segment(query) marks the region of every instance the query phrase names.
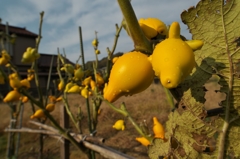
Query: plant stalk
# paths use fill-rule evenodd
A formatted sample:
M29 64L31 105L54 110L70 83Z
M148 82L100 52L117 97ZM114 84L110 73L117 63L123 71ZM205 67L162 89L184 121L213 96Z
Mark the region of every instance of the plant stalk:
M147 38L145 36L139 25L138 21L135 14L131 4L129 0L118 0L118 3L122 12L127 25L127 27L129 31L131 37L134 43L135 50L140 51L147 54L151 55L153 50L151 45Z

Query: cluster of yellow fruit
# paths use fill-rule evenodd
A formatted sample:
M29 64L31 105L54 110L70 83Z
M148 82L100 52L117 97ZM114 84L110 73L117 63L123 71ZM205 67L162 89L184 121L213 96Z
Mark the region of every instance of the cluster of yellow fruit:
M13 90L8 93L3 100L3 102L7 103L8 102L15 102L21 100L22 100L23 103L27 102L27 97L22 97L20 93L19 94L18 89L23 87L27 89L31 88L30 87L30 83L28 79L26 79L20 80L20 79L17 73L13 73L9 75L9 84Z
M49 96L50 102L51 103L48 103L45 107L46 111L50 112L49 113L53 111L54 111L56 102L60 101L61 99L62 98L57 98L54 96ZM32 119L37 118L42 119L40 118L45 118L44 110L42 109L38 109L30 118Z
M40 55L35 48L28 47L24 53L23 54L21 62L26 63L31 63L38 59L40 56Z
M149 87L153 80L155 76L159 77L161 82L163 86L169 89L177 87L192 71L195 66L195 60L193 51L201 48L204 43L200 40L183 41L180 37L180 26L178 22L173 22L168 30L165 24L161 21L156 18L149 18L147 19L140 19L139 24L147 38L150 39L160 34L165 35L167 38L161 42L156 45L153 52L151 56L148 56L138 51L128 52L116 59L114 59L114 63L111 71L108 84L105 85L104 92L104 98L110 102L114 102L120 97L124 95L126 96L135 94L140 92L144 90Z
M58 89L59 91L63 91L67 93L80 93L84 98L88 98L89 95L92 95L92 92L93 90L94 92L96 88L99 87L104 84L104 80L99 73L96 74L96 78L95 82L92 78L92 76L87 77L84 79L83 80L84 75L84 71L82 69L80 65L76 65L76 66L75 70L74 67L70 64L65 64L61 69L68 73L73 74L74 74L73 81L68 82L65 87L65 81L63 80L60 81L58 85ZM82 81L80 87L76 82L78 81ZM91 92L90 89L91 88L92 91Z
M10 55L8 54L6 50L2 50L1 54L2 53L1 55L3 56L0 58L0 65L2 66L6 66L4 65L8 64L11 59Z
M159 138L165 140L166 140L165 137L165 133L163 125L160 123L156 117L153 117L153 128L154 138ZM125 125L124 120L118 120L118 122L117 120L113 126L116 130L123 130L125 129ZM147 138L143 137L138 137L135 139L143 145L146 146L150 145L150 141Z
M96 55L100 54L100 50L98 49L97 49L99 42L97 38L95 38L92 42L92 46L93 46L95 50L95 54L98 54Z

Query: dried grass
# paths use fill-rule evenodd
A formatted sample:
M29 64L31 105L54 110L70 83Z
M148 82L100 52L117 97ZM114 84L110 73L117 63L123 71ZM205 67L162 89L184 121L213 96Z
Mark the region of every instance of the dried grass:
M118 150L125 153L137 158L143 159L147 158L147 148L141 145L134 139L139 136L139 135L129 121L125 119L122 115L117 113L113 110L104 102L101 106L101 112L98 118L97 135L105 138L106 140L105 144ZM152 117L155 116L159 119L160 122L165 123L168 115L170 111L170 107L167 102L165 96L164 92L161 86L162 85L152 84L148 89L138 94L128 97L122 97L113 104L119 107L122 102L125 102L127 108L130 113L138 124L144 120L148 123L151 132L152 122ZM19 152L19 158L23 158L28 159L33 158L37 155L38 147L38 135L34 134L23 133L21 137L21 144ZM80 107L83 112L84 116L82 120L82 127L84 133L88 133L87 122L87 115L86 110L85 99L78 95L69 95L69 100L70 108L73 112L77 112L77 108ZM46 136L45 140L45 144L44 151L45 158L49 158L53 159L59 157L59 142L51 138ZM10 113L10 108L6 104L2 103L0 105L0 110L1 114L0 118L1 122L0 129L1 130L0 141L6 139L6 133L3 133L3 130L9 125ZM23 127L33 127L28 122L32 113L30 104L28 102L24 107L24 112ZM112 125L119 119L124 119L126 122L126 130L122 131L118 131L112 128ZM80 154L82 159L87 156L78 151L73 147L71 147L71 159L79 158ZM56 108L52 114L58 121L60 117L59 112L60 108L63 106L61 102L56 105ZM0 154L0 158L4 157L5 153L4 151L0 151L0 152L4 154ZM97 156L98 159L102 158L101 156ZM70 129L74 130L73 125ZM47 124L51 124L48 121Z

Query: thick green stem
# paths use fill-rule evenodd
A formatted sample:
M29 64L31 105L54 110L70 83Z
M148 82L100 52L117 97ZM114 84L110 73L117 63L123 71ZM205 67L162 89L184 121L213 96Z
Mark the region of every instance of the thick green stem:
M134 46L136 51L137 50L143 52L147 54L152 54L153 49L149 41L148 41L140 27L137 19L131 4L129 0L118 0L118 3L122 12L128 28L131 37L134 42Z

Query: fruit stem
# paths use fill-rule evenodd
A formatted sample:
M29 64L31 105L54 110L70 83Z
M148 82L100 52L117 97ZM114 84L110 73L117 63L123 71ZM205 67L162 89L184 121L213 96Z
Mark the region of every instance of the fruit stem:
M147 54L152 54L153 49L152 48L150 42L148 41L140 27L137 19L131 4L129 0L118 0L118 3L123 14L125 20L131 37L134 43L135 50L140 51Z

